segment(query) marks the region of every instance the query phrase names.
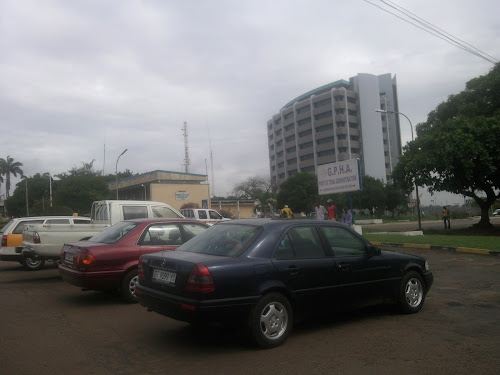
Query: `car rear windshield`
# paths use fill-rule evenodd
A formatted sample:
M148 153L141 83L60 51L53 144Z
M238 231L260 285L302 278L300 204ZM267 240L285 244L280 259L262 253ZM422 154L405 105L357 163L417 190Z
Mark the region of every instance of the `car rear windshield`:
M122 221L108 228L103 231L92 237L87 241L92 242L110 244L118 242L120 240L133 230L138 224L134 222Z
M227 256L231 257L239 255L242 252L250 245L261 232L263 228L252 225L225 225L220 223L208 229L204 232L195 237L177 249L179 251L185 251L211 255Z

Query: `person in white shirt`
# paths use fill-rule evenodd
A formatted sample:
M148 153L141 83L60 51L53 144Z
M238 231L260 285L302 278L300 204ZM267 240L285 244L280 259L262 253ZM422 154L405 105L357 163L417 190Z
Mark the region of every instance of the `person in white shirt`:
M318 201L315 207L316 217L317 220L325 220L325 215L329 214L328 213L328 212L324 206L319 202Z

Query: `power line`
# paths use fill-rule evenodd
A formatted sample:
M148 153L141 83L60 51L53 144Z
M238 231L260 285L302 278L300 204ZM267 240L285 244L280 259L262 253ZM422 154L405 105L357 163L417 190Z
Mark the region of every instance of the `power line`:
M457 47L494 64L500 61L499 60L485 53L477 48L466 42L465 42L449 33L414 14L402 7L390 1L384 0L379 0L385 5L396 10L404 15L403 17L397 14L384 7L367 0L363 0L366 2L412 25ZM407 17L410 19L404 18Z

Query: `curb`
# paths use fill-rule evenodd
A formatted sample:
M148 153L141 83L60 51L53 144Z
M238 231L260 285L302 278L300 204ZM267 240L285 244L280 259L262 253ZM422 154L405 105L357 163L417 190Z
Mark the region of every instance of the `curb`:
M449 250L454 251L458 253L467 253L485 255L490 255L495 256L500 255L500 251L484 249L473 248L461 247L455 247L439 246L427 244L398 243L371 241L372 244L376 246L398 247L403 248L415 248L429 250Z

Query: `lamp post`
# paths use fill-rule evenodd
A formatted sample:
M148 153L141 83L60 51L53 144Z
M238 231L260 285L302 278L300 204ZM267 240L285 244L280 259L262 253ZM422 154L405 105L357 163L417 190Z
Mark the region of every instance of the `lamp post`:
M422 230L421 223L421 216L420 203L418 190L418 186L415 179L416 202L417 209L418 223L418 230ZM404 113L393 111L387 110L375 109L376 112L388 114L389 113L401 115L405 117L408 121L410 125L411 129L412 142L414 139L413 126L411 121L410 120Z
M118 201L118 176L117 171L118 162L120 158L128 149L125 149L118 157L116 163L115 173L116 175L116 198Z

